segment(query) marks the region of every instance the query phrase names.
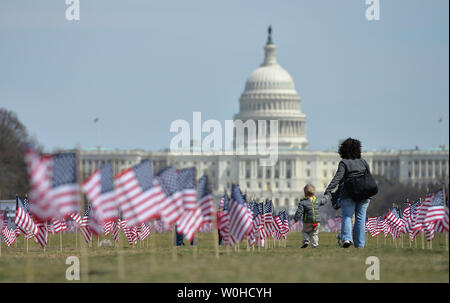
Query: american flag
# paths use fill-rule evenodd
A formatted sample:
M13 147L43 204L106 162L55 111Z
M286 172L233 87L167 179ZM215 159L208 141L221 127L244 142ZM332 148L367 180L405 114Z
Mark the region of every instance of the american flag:
M77 211L79 203L79 187L77 181L77 166L75 153L64 153L40 157L33 147L28 147L25 156L30 182L30 197L33 202L30 206L30 212L39 219L45 221L54 218L64 218L69 214Z
M252 226L251 213L245 205L244 200L238 185L234 184L233 183L231 191L230 212L230 233L233 237L235 243L239 243L250 231Z
M421 231L426 224L424 224L424 220L426 216L429 205L431 205L431 201L433 197L433 195L431 194L427 194L419 209L418 210L417 216L415 216L415 220L413 228L415 230L420 229Z
M202 214L204 223L211 223L215 214L214 202L212 194L211 184L210 184L207 176L202 176L198 182L197 189L198 201Z
M35 223L36 223L38 230L38 234L34 237L36 242L39 243L42 248L43 248L46 246L48 238L48 228L47 222L45 222L37 220Z
M389 233L390 235L392 230L390 225L389 225L387 220L385 219L387 215L387 212L386 212L378 218L378 228L382 230L385 237L388 237Z
M278 217L280 219L281 223L281 225L279 225L279 229L281 234L284 239L289 231L288 214L287 216L286 210L282 210L284 211L279 212Z
M94 171L92 175L83 183L82 188L85 194L90 201L92 211L91 216L99 224L103 225L109 220L114 220L118 218L118 206L115 198L113 170L111 163L106 163L98 169Z
M72 213L68 216L73 219L73 221L77 223L79 225L83 224L82 223L82 217L77 213Z
M11 220L3 218L3 216L0 216L0 220L1 218L3 222L3 227L1 230L2 237L5 242L8 246L9 248L15 241L17 236L16 233L16 228L15 223Z
M67 226L64 219L59 220L57 219L52 219L51 221L55 232L58 233L62 231L66 231L67 230Z
M146 223L141 223L140 228L138 232L138 239L140 240L144 240L149 236L151 231L150 229L150 225Z
M104 226L104 230L105 236L108 236L112 230L113 226L113 222L115 221L111 220L108 220L110 221L105 222Z
M84 238L87 243L89 243L92 239L92 232L89 226L89 214L90 210L88 206L86 209L80 225L80 231Z
M436 229L441 229L441 223L445 216L444 196L444 192L442 190L434 194L433 194L429 200L425 204L425 200L421 210L425 213L425 217L423 219L422 228L425 234L427 240L430 241L434 239L434 234ZM439 227L437 228L437 224Z
M24 205L20 199L18 199L16 214L14 221L17 227L21 230L24 235L30 235L28 234L37 235L38 233L38 229L36 225L31 217L28 213L27 211L27 207ZM28 207L28 203L27 201L27 205Z
M196 206L194 208L189 210L185 210L183 214L180 217L177 223L177 232L180 234L184 234L187 240L191 242L203 223L203 218L202 213L200 207Z
M114 220L112 227L113 238L115 242L118 242L119 240L120 230L120 226L119 219L115 221Z
M123 219L121 220L119 220L120 226L126 237L129 243L129 245L133 245L136 244L137 240L137 232L136 227L130 227L128 224L127 220Z
M160 205L164 195L160 187L157 182L154 182L151 161L147 159L142 161L141 163L120 173L115 179L116 198L123 216L129 226L134 226L160 216Z
M283 223L281 217L280 219L280 214L273 216L274 223L275 223L274 225L276 229L275 233L277 230L281 235L281 231L283 227Z
M252 227L250 232L248 238L249 245L253 245L255 244L257 240L258 234L259 225L261 220L261 215L259 212L258 204L259 203L253 202L249 204L249 208L251 209L253 217L252 218Z
M410 205L410 212L408 221L406 221L406 230L409 234L411 240L414 240L416 235L422 230L422 225L418 218L419 218L419 213L422 205L420 201L416 201Z
M381 231L378 227L378 217L369 217L367 221L366 222L366 230L369 231L372 237L376 237L377 235L381 233Z
M263 222L264 226L261 231L261 238L264 239L270 237L276 230L275 223L272 212L272 201L269 201L264 204L264 211Z
M183 203L184 211L177 221L177 233L184 234L188 241L192 241L195 235L198 231L203 223L203 219L202 212L197 202L197 193L194 186L195 176L195 168L188 168L179 171L177 175L177 182L179 186L179 190L182 194Z
M401 216L401 211L398 209L394 207L391 207L388 212L385 218L386 219L388 224L390 225L392 229L399 230L403 230L403 225L404 223Z
M403 211L403 215L401 219L402 219L403 223L402 224L403 228L402 229L402 233L406 233L405 234L409 232L408 229L409 219L410 221L411 208L410 206L411 204L407 202L405 202L406 205Z
M260 202L262 203L257 203L258 211L258 217L255 218L256 224L259 224L257 225L258 237L261 239L265 239L265 232L266 234L264 227L264 202Z
M183 206L184 210L191 210L197 208L197 193L195 189L195 166L190 168L182 169L176 173L178 186L182 196L183 202Z
M449 209L446 205L443 219L437 222L436 225L435 230L438 232L448 232L449 230Z
M233 236L230 232L230 200L227 194L225 194L223 198L223 210L222 215L220 219L220 232L221 236L223 239L223 243L226 245L232 245L234 244L234 240Z
M92 232L97 235L100 235L104 233L104 227L105 227L104 223L99 221L99 217L94 210L90 207L89 217L89 221L88 225L91 231Z
M421 210L425 215L423 219L423 227L431 223L434 223L443 219L445 214L444 198L444 194L442 190L441 190L435 194L429 199L425 201Z
M178 183L178 178L173 167L167 167L158 174L157 179L163 191L163 198L161 204L161 210L160 212L162 221L166 226L170 226L178 221L183 212L184 208L183 203L183 196L180 190L180 187Z

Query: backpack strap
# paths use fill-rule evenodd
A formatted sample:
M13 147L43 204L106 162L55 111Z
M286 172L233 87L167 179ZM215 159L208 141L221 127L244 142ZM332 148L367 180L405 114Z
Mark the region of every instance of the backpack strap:
M361 162L362 160L363 164L367 170L368 173L370 173L370 169L367 162L362 158L361 157Z

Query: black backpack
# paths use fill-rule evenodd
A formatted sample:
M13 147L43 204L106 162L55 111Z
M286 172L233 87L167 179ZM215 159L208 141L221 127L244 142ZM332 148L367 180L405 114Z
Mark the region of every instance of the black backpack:
M345 186L348 193L352 199L356 202L370 198L378 193L378 187L376 182L370 173L369 168L366 162L361 159L366 169L365 171L353 176L348 178L345 182Z

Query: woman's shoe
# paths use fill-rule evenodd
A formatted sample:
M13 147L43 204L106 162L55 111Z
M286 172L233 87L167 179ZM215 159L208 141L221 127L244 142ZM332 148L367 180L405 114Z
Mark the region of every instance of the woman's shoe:
M346 248L350 247L352 243L348 240L345 240L343 243L342 247L345 248Z

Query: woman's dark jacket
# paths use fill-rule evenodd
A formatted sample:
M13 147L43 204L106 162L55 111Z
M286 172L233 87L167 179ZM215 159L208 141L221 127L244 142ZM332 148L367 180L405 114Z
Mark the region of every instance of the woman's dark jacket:
M363 173L367 170L370 172L369 166L364 159L360 158L361 159L343 159L339 162L337 171L336 171L335 175L330 183L324 192L324 196L331 197L331 194L339 184L344 184L344 186L341 191L340 196L340 200L351 198L345 185L345 183L350 178L356 175Z

